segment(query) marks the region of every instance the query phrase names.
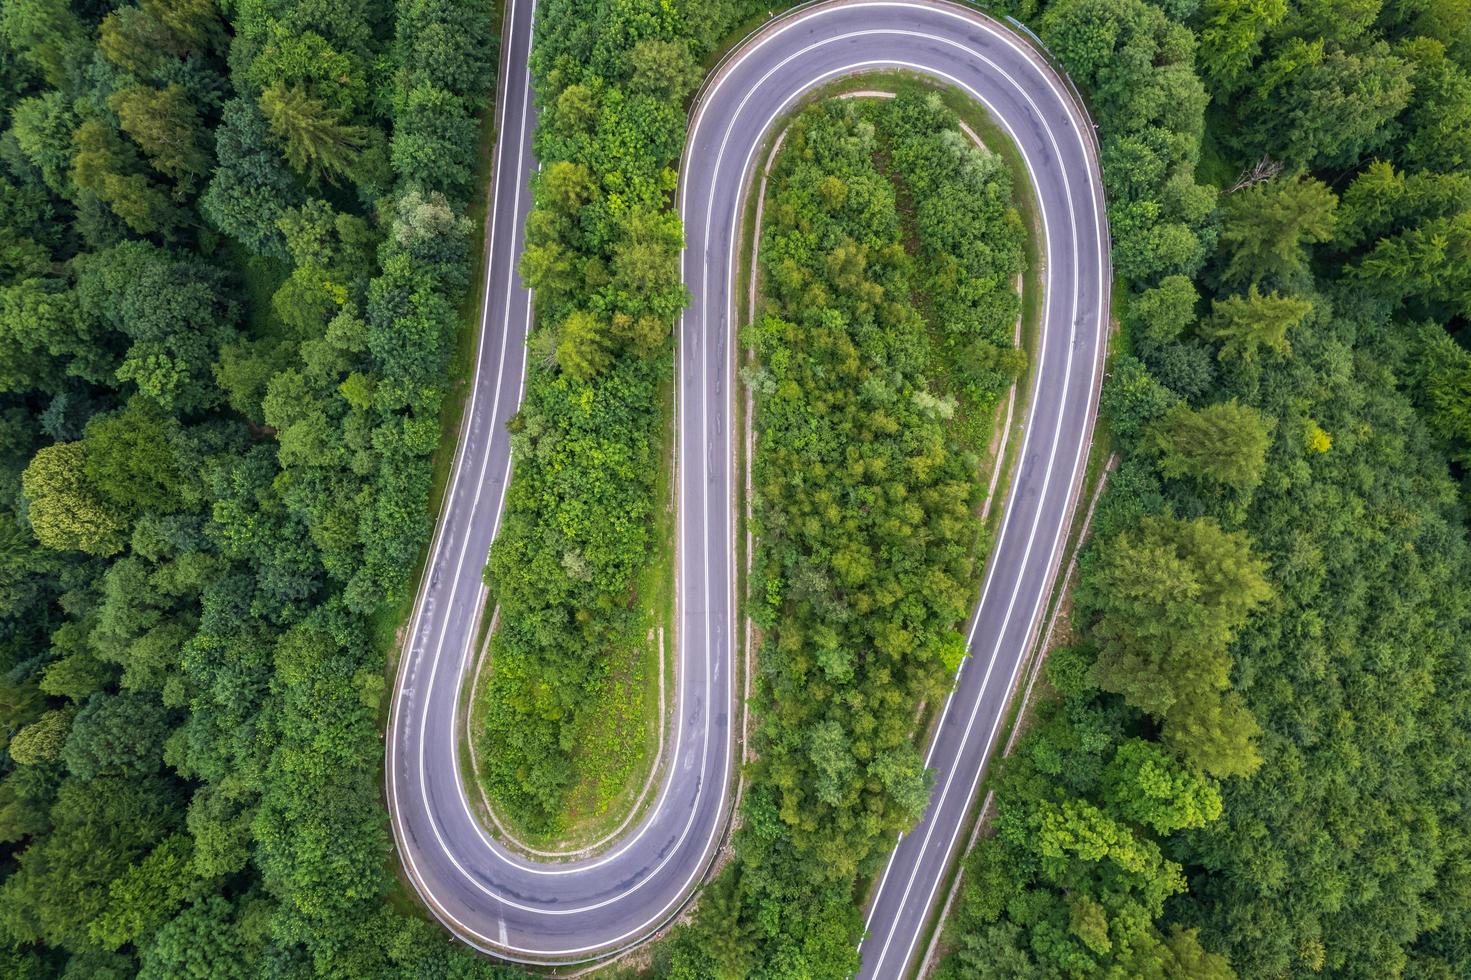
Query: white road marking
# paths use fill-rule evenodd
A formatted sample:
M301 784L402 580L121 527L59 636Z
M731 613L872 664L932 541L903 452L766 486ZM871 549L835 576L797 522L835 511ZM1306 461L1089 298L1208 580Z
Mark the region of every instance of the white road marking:
M866 3L860 2L839 6L814 9L788 19L778 26L752 40L739 56L721 68L721 74L708 94L702 99L691 128L691 132L687 147L693 147L696 142L700 125L705 118L704 109L710 97L718 93L726 80L734 74L736 69L756 53L786 32L809 20L852 8L856 6L900 7L909 7L922 8L928 12L963 21L967 26L980 28L1017 52L1023 55L1037 72L1044 84L1048 88L1058 97L1070 119L1074 121L1072 105L1066 92L1056 84L1052 76L1041 68L1022 47L1003 30L971 13L934 7L930 4L882 1L878 2ZM478 889L508 906L539 914L573 914L592 910L623 899L651 879L678 853L683 842L686 838L695 815L699 810L699 804L703 789L703 781L699 784L695 803L691 808L690 816L674 846L669 848L667 857L660 864L645 875L636 883L604 901L591 905L573 909L555 909L523 905L509 900L483 884L476 875L469 873L450 850L440 833L438 824L429 805L424 765L424 745L421 739L419 758L419 775L421 794L425 807L425 812L435 836L445 855L459 872ZM531 863L512 860L491 842L479 825L469 813L468 802L465 797L464 788L460 783L456 772L455 780L463 804L473 826L480 830L481 837L489 847L491 853L522 870L537 874L585 874L595 868L612 860L638 840L647 829L655 824L668 794L668 785L661 793L655 809L645 821L634 838L613 854L594 862L586 863L565 868L549 869ZM504 919L501 920L501 930L500 943L492 945L499 947L496 951L503 954L509 952L540 956L568 955L597 950L606 950L633 936L643 934L670 909L682 899L686 891L703 868L702 860L675 894L674 898L657 913L638 926L613 939L594 945L570 949L542 950L515 946L508 943L504 931ZM833 75L852 72L868 66L884 66L909 68L927 74L944 78L964 89L981 102L986 103L985 99L969 88L941 72L919 65L896 59L883 59L874 61L856 62L803 84L802 92L807 91ZM398 780L395 766L396 756L396 739L390 739L388 777L390 784L390 795L395 807L395 828L400 839L400 849L411 869L416 886L423 894L424 886L414 861L412 849L406 846L401 832L398 827L398 809L400 805L398 794ZM803 49L801 53L805 53L823 44L832 43L838 40L868 34L908 35L960 47L955 42L943 37L917 32L893 30L882 31L877 30L869 32L856 32L818 42ZM436 914L464 938L472 937L488 942L492 942L456 918L430 895L425 894L425 898L435 910ZM399 712L399 704L406 694L413 694L414 688L405 687L402 681L411 670L408 661L418 659L415 655L418 651L411 649L405 656L405 663L400 672L400 683L393 707L393 723L397 724ZM710 734L710 717L716 713L713 704L709 698L710 677L708 671L705 678L706 696L704 703L706 707L704 722L704 737L702 747L702 757L708 758ZM423 718L420 723L427 725L427 720L429 707L427 699L433 688L434 679L445 638L441 636L432 664ZM456 582L452 584L448 607L453 609L458 586L458 580L463 570L469 538L462 544L458 563L456 567ZM464 468L461 464L462 460L457 459L450 493L446 498L446 514L450 502L458 492L459 481ZM728 745L723 764L723 776L721 782L722 801L728 793L729 785L730 753ZM490 245L490 257L487 268L486 291L486 314L488 318L489 308L490 270L494 268L494 236L492 233ZM504 347L508 330L510 306L509 301L506 305L505 325L502 338L502 353L498 373L497 393L499 393L501 377L500 373L504 367ZM420 628L427 632L431 627L431 623L425 619L426 613L434 609L431 599L423 602L423 606L417 614L420 621ZM498 529L509 479L503 479L500 498L496 511L493 532ZM1031 103L1030 95L1008 74L992 63L992 67ZM777 117L786 111L787 106L801 94L799 91L785 101L778 111L773 114L761 131L764 134ZM705 624L706 630L706 664L718 670L719 664L710 664L711 640L710 633L711 623L707 620ZM440 553L444 543L437 533L433 548L435 556L430 566L436 569L441 559ZM719 823L712 828L702 854L707 853L721 830ZM1032 105L1043 128L1046 128L1056 150L1056 141L1046 120L1033 102ZM682 174L680 189L680 214L687 213L685 206L687 187ZM486 460L481 463L481 478L476 489L475 510L478 510L479 491L484 481L484 475L488 462L488 454ZM711 556L707 546L703 570L707 596L708 590L709 569ZM519 145L524 147L527 117L525 110L526 93L523 91L523 123ZM718 174L723 164L723 152L730 135L729 126L722 144L722 154L717 157L716 174ZM493 197L492 216L498 212L499 204L499 175ZM713 198L707 208L706 240L704 254L708 254L708 236L711 227L708 222L713 204ZM728 613L732 621L726 634L727 639L734 635L733 619L734 615L734 603L732 600ZM728 507L727 522L728 532L733 535L734 520L733 507ZM681 541L683 541L686 507L680 507L679 517ZM683 403L684 365L680 364L679 405ZM498 132L498 140L502 143L497 149L498 162L503 153L505 131L501 128ZM708 515L708 478L701 481L703 498ZM524 392L525 374L525 352L523 348L522 358L523 366L520 378L520 391ZM1097 212L1097 195L1096 182L1090 182L1090 193L1093 197L1094 208ZM732 380L733 360L728 355L726 369L728 383ZM470 415L472 427L478 386L472 393ZM747 156L746 165L739 176L744 180L749 169L749 161L754 149ZM1030 555L1032 539L1035 535L1036 521L1034 520L1033 531L1028 541L1026 560ZM1011 603L1008 607L1008 617L1002 628L1003 635L1009 623L1009 612L1017 597L1014 592ZM513 225L519 215L519 187L518 196L513 213ZM730 278L733 283L734 254L727 258L731 271ZM1094 368L1096 373L1098 359L1101 354L1101 344L1095 348L1095 363ZM681 252L681 270L685 271L685 261L688 253L687 249ZM511 7L508 12L513 23L515 15L515 0L511 0ZM720 350L722 341L729 338L723 337L714 338L716 351ZM461 658L461 673L469 643L467 639ZM687 645L681 644L681 663L685 662ZM1044 220L1044 227L1049 238L1048 254L1051 255L1050 244L1050 229ZM681 339L684 335L685 318L680 317ZM983 587L983 603L985 591L991 580L991 572L988 571L986 586ZM518 149L518 174L524 172ZM944 791L936 805L936 813L943 804ZM708 546L709 524L708 519L705 523L705 535ZM685 437L685 427L681 425L680 436L682 445ZM708 372L702 372L702 388L708 378ZM492 420L492 438L494 434L496 416L493 411ZM702 274L708 275L708 265L702 263ZM1005 120L993 111L999 121L1009 129ZM1008 520L1003 522L1003 538L1009 525ZM948 713L953 696L947 700L945 713ZM1085 148L1085 155L1091 166L1094 162ZM734 388L733 383L726 394L733 398ZM708 398L702 404L702 412L708 409ZM731 576L729 588L733 591L735 577ZM978 617L976 623L972 627L972 640L979 621ZM741 107L751 98L750 92L741 103ZM483 602L483 587L476 599ZM733 309L727 323L734 324ZM1099 267L1101 273L1103 258L1100 250ZM451 758L455 757L453 742L450 747ZM1070 373L1071 369L1071 357L1065 369ZM1070 192L1068 198L1070 211L1073 205ZM732 126L739 113L739 108L732 118ZM1107 245L1105 238L1099 248L1106 249ZM971 720L972 724L977 709L973 707ZM733 304L733 297L727 296L727 304ZM783 65L789 63L795 55L783 61ZM676 732L680 732L684 726L676 725ZM947 781L947 792L949 782L954 776L953 771ZM505 106L502 105L502 121L504 121ZM1052 263L1049 264L1048 274L1050 279ZM727 430L727 444L732 436ZM528 298L528 321L531 302ZM728 478L727 483L727 493L731 492ZM708 292L705 296L705 303L709 302ZM1054 440L1053 457L1056 452L1056 444ZM706 470L707 477L709 464L707 457ZM996 548L1000 546L1001 538L998 538ZM761 80L766 80L776 69ZM1054 544L1053 563L1056 560ZM1035 412L1036 399L1034 399L1033 412ZM1075 267L1075 292L1077 287ZM482 324L482 336L484 331L484 318ZM494 410L498 411L499 399ZM888 868L883 879L887 880ZM1027 161L1028 168L1031 169L1031 162ZM411 668L417 671L417 663ZM880 894L884 885L881 880ZM1102 313L1100 309L1100 322L1102 322ZM729 325L725 333L731 332ZM913 873L909 883L913 884ZM1052 474L1049 468L1048 480ZM991 656L994 662L995 650ZM725 459L731 458L728 452ZM409 635L416 635L414 630ZM1044 329L1044 346L1046 334ZM681 575L685 573L682 566ZM1073 471L1076 473L1076 462ZM498 168L497 175L502 172ZM976 705L981 701L978 697ZM1044 481L1044 490L1047 485ZM1061 423L1059 416L1059 429ZM953 834L951 844L953 847ZM1064 179L1066 185L1066 173ZM1074 247L1076 253L1076 241Z

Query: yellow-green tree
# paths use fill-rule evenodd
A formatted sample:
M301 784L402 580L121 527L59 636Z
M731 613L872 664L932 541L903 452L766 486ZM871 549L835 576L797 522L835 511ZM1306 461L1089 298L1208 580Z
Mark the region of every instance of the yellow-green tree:
M368 141L367 131L362 127L341 122L336 111L326 103L314 97L300 84L288 86L277 83L266 88L259 96L259 105L288 161L297 171L314 178L332 181L350 172Z
M54 443L38 451L22 475L22 488L29 505L28 516L38 539L48 547L59 550L75 549L102 556L112 555L121 550L125 542L126 516L121 508L109 502L86 475L87 454L84 442Z
M1183 404L1175 405L1146 430L1146 443L1157 452L1159 472L1170 478L1190 478L1207 487L1227 487L1244 493L1251 491L1260 483L1265 470L1266 454L1270 439L1270 421L1259 411L1232 399L1195 409Z
M153 168L176 182L182 195L189 193L210 170L210 157L205 147L207 138L196 110L182 86L172 83L162 88L137 84L117 91L108 100L109 106L118 114L121 127L143 150Z
M1262 348L1279 355L1287 355L1292 351L1287 333L1302 323L1312 309L1312 302L1304 298L1276 293L1262 294L1253 282L1246 294L1217 299L1213 302L1211 315L1201 326L1200 332L1204 337L1222 344L1218 355L1223 359L1253 360Z

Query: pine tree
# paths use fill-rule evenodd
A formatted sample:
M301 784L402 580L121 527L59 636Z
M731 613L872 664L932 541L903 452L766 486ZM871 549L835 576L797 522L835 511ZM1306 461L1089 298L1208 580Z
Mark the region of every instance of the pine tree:
M1262 295L1254 283L1246 294L1214 300L1212 316L1202 324L1200 332L1205 338L1221 343L1220 359L1253 360L1260 349L1265 348L1279 355L1291 354L1291 346L1287 338L1287 332L1302 323L1312 308L1311 300L1274 293Z
M342 123L325 103L313 97L300 85L287 86L279 82L263 90L259 98L259 104L291 167L315 179L326 178L329 182L350 171L367 141L367 132L364 127Z

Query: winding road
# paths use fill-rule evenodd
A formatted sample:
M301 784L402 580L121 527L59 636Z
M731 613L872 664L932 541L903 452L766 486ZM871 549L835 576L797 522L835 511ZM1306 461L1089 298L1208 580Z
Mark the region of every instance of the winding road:
M1091 126L1054 70L1014 32L977 12L938 0L835 0L774 19L722 62L697 99L682 166L678 203L687 234L682 270L693 299L677 328L678 481L677 668L664 772L654 802L627 834L594 856L561 862L533 860L505 847L485 831L470 807L459 758L462 695L486 595L480 573L500 520L511 463L506 426L523 394L531 300L516 274L530 198L532 106L527 65L535 0L507 0L484 304L475 377L451 477L396 681L387 736L386 791L396 842L408 877L432 913L460 939L512 961L570 962L594 959L639 942L676 916L713 862L729 821L739 708L733 683L735 619L734 314L739 223L759 148L778 121L812 88L856 71L899 68L931 76L982 103L1018 146L1032 175L1045 244L1044 315L1018 466L970 632L970 651L927 753L937 781L921 824L901 838L868 904L861 976L903 976L958 842L1022 660L1034 639L1058 568L1092 434L1107 326L1109 288L1108 237Z

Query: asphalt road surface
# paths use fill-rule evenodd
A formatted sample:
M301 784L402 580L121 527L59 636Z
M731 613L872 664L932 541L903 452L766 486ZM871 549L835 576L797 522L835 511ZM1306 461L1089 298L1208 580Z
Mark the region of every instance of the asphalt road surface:
M958 840L1024 654L1035 637L1076 501L1095 416L1106 330L1110 270L1102 195L1090 126L1061 80L1016 33L975 12L933 0L840 0L775 19L723 62L698 99L684 156L678 202L687 237L682 269L693 299L677 328L678 530L676 681L663 778L651 807L625 835L594 855L570 861L534 860L506 848L483 829L466 798L456 735L476 624L486 600L480 573L500 519L512 459L506 428L523 392L531 298L516 277L533 168L528 60L534 0L507 0L485 304L472 397L394 692L387 742L386 789L398 849L414 887L437 918L464 941L504 958L550 962L590 960L642 940L676 915L710 866L728 823L738 707L731 677L735 625L734 306L739 217L764 138L807 91L846 74L892 67L926 74L977 99L1016 142L1033 177L1045 244L1044 320L1018 467L970 632L970 652L928 752L936 787L924 819L900 841L869 903L861 976L898 977L911 967L918 939Z

